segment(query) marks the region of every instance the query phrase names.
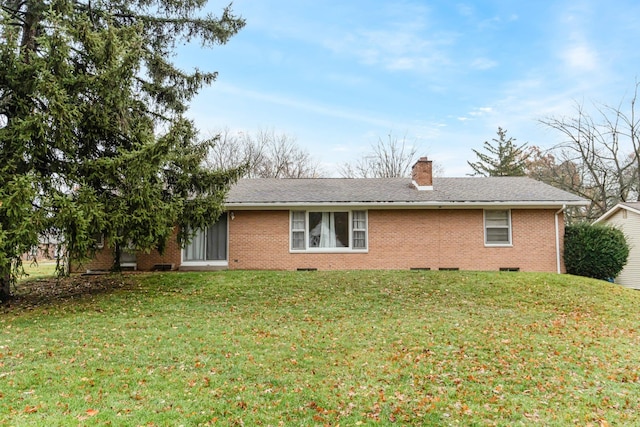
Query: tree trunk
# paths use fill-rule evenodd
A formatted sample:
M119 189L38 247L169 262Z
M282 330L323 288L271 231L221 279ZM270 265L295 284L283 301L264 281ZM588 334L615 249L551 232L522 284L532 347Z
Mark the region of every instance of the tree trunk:
M120 246L119 244L115 244L114 253L114 259L111 271L116 272L120 272L121 270L120 260L122 251Z
M12 291L11 268L11 264L0 266L0 303L4 304L10 300L12 296Z

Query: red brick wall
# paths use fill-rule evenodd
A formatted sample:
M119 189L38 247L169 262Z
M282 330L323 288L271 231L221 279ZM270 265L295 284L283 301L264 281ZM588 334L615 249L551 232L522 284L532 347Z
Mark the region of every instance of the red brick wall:
M137 267L138 270L146 271L153 270L156 264L173 264L173 269L177 269L180 265L181 261L181 249L177 241L177 234L178 228L176 227L171 237L170 236L162 255L157 250L153 250L149 253L138 252L136 255Z
M518 268L522 271L556 271L556 259L554 210L512 210L512 247L484 247L483 210L368 210L368 253L289 253L289 211L235 211L235 219L229 222L229 269L261 269L290 270L299 268L336 269L361 269L458 268L462 270L497 270L501 268ZM563 224L560 216L560 233L563 234Z
M180 266L181 258L181 250L176 239L177 235L177 227L173 234L169 239L162 255L156 250L151 250L149 253L139 252L136 255L137 270L148 271L153 270L156 264L173 264L173 268L176 269ZM72 262L72 271L77 272L108 270L112 268L114 258L112 249L106 241L104 248L97 251L94 258L81 263L77 262Z
M518 268L522 271L557 271L556 260L554 209L534 210L512 209L512 247L484 247L483 210L434 209L430 210L368 210L368 253L289 253L289 211L234 211L234 219L229 221L229 269L255 269L294 270L299 268L336 269L363 269L458 268L462 270L497 270L501 268ZM137 266L139 270L152 270L155 264L173 264L175 269L180 266L181 251L173 235L163 255L155 251L137 254ZM113 260L111 250L106 248L97 253L95 259L80 266L74 265L74 271L99 270L110 270ZM560 238L564 235L563 217L559 216Z
M85 272L89 270L96 271L108 271L112 268L114 257L111 249L105 242L104 248L97 250L94 257L90 260L81 262L77 261L71 261L71 272Z

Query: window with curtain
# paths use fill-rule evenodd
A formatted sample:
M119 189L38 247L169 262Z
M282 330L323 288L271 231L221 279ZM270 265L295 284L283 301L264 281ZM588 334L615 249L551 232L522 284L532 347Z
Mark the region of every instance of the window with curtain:
M227 259L227 217L224 213L215 224L209 226L205 229L198 230L189 244L184 248L183 257L183 261L189 262L222 261Z
M358 249L363 250L367 248L367 218L366 211L291 211L291 250L307 250L338 249Z
M306 216L304 211L294 211L291 215L291 243L292 249L301 250L305 249L305 235L306 233L305 228L306 220Z
M353 243L353 249L366 249L367 245L367 226L366 215L365 211L352 211Z
M510 210L484 210L485 234L485 245L511 245L511 225Z

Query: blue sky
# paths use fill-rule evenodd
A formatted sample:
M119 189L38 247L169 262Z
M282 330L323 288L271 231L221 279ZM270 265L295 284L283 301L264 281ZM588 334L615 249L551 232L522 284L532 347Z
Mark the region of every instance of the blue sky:
M483 1L422 1L344 0L338 1L276 0L234 0L233 9L247 20L246 27L226 45L204 50L195 45L181 47L176 61L180 66L219 71L218 80L195 98L189 113L205 136L227 127L231 132L255 132L268 129L294 136L298 144L320 162L327 176L337 176L336 165L362 157L378 139L390 134L406 140L443 167L445 176L463 176L471 172L465 161L475 159L472 149L495 137L499 125L519 142L548 148L561 141L561 136L537 123L542 117L572 115L576 101L589 106L594 100L616 106L634 90L640 67L640 4L637 0ZM226 3L210 0L209 9L217 14Z

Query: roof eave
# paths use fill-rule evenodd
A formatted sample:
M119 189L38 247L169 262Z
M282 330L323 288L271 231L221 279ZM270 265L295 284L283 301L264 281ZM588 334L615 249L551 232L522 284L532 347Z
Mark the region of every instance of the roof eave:
M315 202L232 202L224 204L227 210L232 209L275 209L305 207L316 207L320 206L333 207L357 207L380 208L450 208L475 208L503 206L545 208L543 207L553 208L565 206L584 206L588 205L588 201L454 201L402 202L323 202L317 201Z

